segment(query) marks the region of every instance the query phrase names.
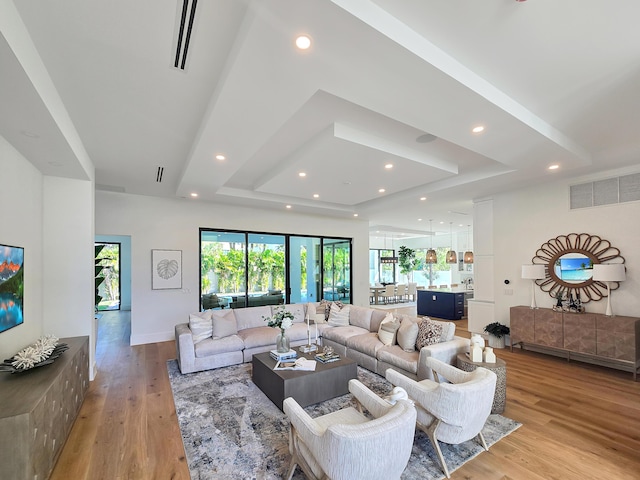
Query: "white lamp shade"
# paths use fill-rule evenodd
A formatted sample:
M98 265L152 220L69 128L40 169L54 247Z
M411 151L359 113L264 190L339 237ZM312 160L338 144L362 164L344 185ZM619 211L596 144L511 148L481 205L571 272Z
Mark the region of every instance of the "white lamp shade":
M624 264L594 264L593 267L592 277L594 281L613 282L617 282L626 280L626 273Z
M545 269L544 265L522 265L522 279L541 279L545 278Z

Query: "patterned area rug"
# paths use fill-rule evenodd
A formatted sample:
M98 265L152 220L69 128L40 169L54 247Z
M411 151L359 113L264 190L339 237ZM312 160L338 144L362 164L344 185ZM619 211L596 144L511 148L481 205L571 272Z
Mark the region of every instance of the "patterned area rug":
M185 375L180 373L176 360L169 360L167 365L179 422L192 480L281 479L285 474L290 461L288 446L288 423L286 417L251 381L251 364L245 364ZM417 430L412 454L402 479L444 479L436 454L425 434ZM475 440L458 445L440 444L451 472L484 451ZM487 444L491 445L518 428L521 424L499 415L491 415L483 431ZM349 394L305 408L313 418L356 403ZM358 366L358 378L373 391L384 397L391 389L391 385L382 377ZM304 480L304 474L297 467L293 479Z

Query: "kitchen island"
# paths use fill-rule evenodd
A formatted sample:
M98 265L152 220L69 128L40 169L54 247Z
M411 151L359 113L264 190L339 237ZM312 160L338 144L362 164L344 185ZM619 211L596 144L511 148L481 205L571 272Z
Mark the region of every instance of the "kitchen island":
M465 308L466 302L469 298L473 298L473 290L469 290L465 288L459 288L446 288L418 290L417 294L417 314L420 316L429 316L451 320L459 320L465 316Z

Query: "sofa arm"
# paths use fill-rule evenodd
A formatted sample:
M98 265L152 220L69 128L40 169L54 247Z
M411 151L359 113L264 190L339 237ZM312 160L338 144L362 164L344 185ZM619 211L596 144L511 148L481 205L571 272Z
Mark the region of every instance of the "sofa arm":
M175 339L177 359L180 370L183 373L189 373L195 371L195 351L192 332L191 331L188 324L184 323L175 326Z
M426 358L432 357L450 365L455 365L457 354L469 352L470 344L470 339L455 336L451 341L443 342L423 347L420 351L418 362L417 375L418 380L429 379L436 380L433 376L431 369L427 365Z

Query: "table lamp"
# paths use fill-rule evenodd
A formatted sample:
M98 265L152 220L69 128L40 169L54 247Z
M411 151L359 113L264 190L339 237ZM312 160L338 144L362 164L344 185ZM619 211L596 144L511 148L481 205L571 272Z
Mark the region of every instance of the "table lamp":
M535 280L545 278L545 269L544 265L538 265L535 264L531 265L522 265L522 275L521 275L523 279L531 279L531 295L532 299L530 309L537 309L536 301L535 296Z
M605 315L614 317L611 306L611 282L618 282L626 280L626 273L624 264L594 264L593 267L592 277L594 281L605 282L607 286L607 306Z

